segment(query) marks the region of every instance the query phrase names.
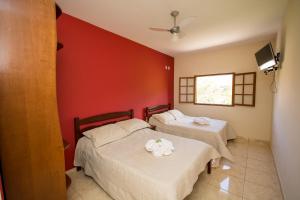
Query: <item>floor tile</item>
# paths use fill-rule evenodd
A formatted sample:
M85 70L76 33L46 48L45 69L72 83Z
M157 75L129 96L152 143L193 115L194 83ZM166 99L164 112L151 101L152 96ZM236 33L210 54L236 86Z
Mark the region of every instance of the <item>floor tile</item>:
M246 167L247 163L247 158L242 156L234 156L234 164L237 165L241 166L242 167Z
M201 187L186 198L184 199L187 200L242 200L242 197L241 197L234 195L222 190L220 190L210 185L202 185L202 187Z
M232 176L236 177L240 179L244 179L245 175L246 168L246 159L245 161L245 165L243 166L238 164L237 161L233 162L229 161L225 159L224 159L220 162L220 166L213 171L215 175L216 174L223 174Z
M78 191L78 193L82 196L83 200L112 200L112 198L101 189L97 188L95 188L87 191L83 190L84 191Z
M247 148L248 150L248 147L243 145L233 146L235 145L229 145L228 148L234 157L235 156L239 156L246 157L248 156L248 152L247 154L248 151Z
M230 142L232 143L228 143L227 146L228 147L235 147L248 148L248 144L246 143L242 143Z
M248 148L248 152L261 153L267 153L272 154L270 147L266 146L257 146L249 145Z
M274 190L273 188L261 186L256 184L245 181L244 192L244 198L248 200L282 200L282 196L280 190Z
M262 151L264 150L256 150L249 148L248 151L248 158L255 159L263 161L273 161L273 157L271 151L266 150Z
M73 189L74 188L69 188L67 191L67 199L70 200L84 200L80 197L82 196L78 193L79 192Z
M231 176L224 174L212 174L213 177L209 183L210 184L214 186L218 189L229 193L232 194L242 197L243 193L244 180L242 179L237 178L233 176Z
M94 188L97 188L98 186L92 178L85 175L83 171L82 170L78 172L73 172L68 174L71 178L71 185L70 187L77 191L79 190L83 191L84 190L90 190Z
M276 174L276 171L273 161L264 161L248 158L247 161L247 168L255 169L259 171L263 171L268 173L272 173Z
M276 174L264 172L257 170L252 169L250 168L246 168L246 173L245 180L249 182L257 184L263 186L271 187L275 189L276 189L280 188L278 179Z
M268 146L269 148L270 144L271 143L264 141L258 140L254 140L250 139L248 143L249 145L262 146Z

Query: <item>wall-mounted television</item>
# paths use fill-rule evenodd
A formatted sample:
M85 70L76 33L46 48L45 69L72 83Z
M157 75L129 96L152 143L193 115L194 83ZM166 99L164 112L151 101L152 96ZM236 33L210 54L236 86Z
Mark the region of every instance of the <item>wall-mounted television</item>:
M272 70L275 69L276 71L277 67L276 67L278 60L278 58L274 53L271 43L269 43L257 52L255 54L256 60L260 70L267 72Z

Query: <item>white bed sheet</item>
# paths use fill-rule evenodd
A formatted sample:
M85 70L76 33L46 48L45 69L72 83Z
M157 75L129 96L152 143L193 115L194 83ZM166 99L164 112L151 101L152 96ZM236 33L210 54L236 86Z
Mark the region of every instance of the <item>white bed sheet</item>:
M76 147L74 165L83 167L86 174L90 176L109 194L116 200L155 200L180 200L190 194L197 179L199 174L205 169L207 163L211 160L220 157L217 151L211 146L199 141L184 138L162 133L148 129L142 129L120 140L105 145L99 148L94 148L91 142L88 138L84 137L79 140ZM147 140L152 139L158 139L165 138L173 142L175 150L171 155L157 158L145 150L144 146Z
M185 116L179 119L170 121L166 123L163 123L155 119L154 117L150 117L149 122L152 125L156 126L156 130L162 132L179 136L187 138L199 140L211 145L218 151L221 156L230 160L234 161L232 154L226 146L227 140L232 139L236 137L232 131L228 131L228 123L222 120L212 119L209 120L210 124L208 125L199 125L194 122L195 117Z

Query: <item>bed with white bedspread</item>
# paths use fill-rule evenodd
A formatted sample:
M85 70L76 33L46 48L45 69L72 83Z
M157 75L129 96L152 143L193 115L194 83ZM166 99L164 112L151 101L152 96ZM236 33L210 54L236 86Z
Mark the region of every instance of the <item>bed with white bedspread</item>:
M152 109L156 107L146 108L146 117L151 125L155 126L157 131L158 131L187 138L199 140L211 145L218 151L221 156L230 160L235 161L231 153L227 147L227 140L237 138L233 131L230 130L227 122L223 120L205 118L208 120L208 124L202 125L195 123L197 117L193 117L182 114L180 111L172 113L173 110L169 110L168 106L160 105L161 106L159 110Z
M136 199L151 200L181 200L191 193L194 185L197 180L200 173L204 171L207 164L211 160L220 157L217 151L209 145L199 141L180 137L152 130L146 125L130 125L129 131L124 135L117 133L122 131L113 129L109 126L104 133L102 129L98 132L91 128L93 136L86 134L78 140L75 153L74 165L83 168L86 175L90 176L113 198L117 200L132 200ZM145 150L145 145L148 140L152 139L156 140L161 138L167 139L172 142L175 149L171 155L159 157L154 156ZM111 134L116 134L113 139L108 139ZM102 138L98 133L102 133Z

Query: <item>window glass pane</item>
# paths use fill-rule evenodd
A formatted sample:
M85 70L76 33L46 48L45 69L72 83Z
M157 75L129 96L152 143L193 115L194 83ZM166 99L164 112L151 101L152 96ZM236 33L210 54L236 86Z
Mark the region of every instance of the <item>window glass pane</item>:
M243 84L243 75L236 75L235 78L235 84Z
M235 88L235 94L242 94L243 92L243 85L236 85Z
M242 104L243 103L242 100L242 95L235 95L235 102L233 103L238 104Z
M193 78L189 78L188 80L188 84L189 86L193 86L194 84L194 79Z
M181 89L180 93L182 94L186 94L187 92L187 91L186 87L181 87Z
M244 85L244 94L253 94L253 85Z
M253 84L254 82L254 74L246 74L244 78L244 83L247 84Z
M180 81L180 86L186 86L187 84L187 79L185 78L181 78Z
M194 101L193 96L194 95L188 95L188 102L193 102Z
M180 95L180 101L182 102L186 102L186 95Z
M251 95L245 95L244 98L244 104L247 105L252 105L253 101L253 96Z
M226 74L222 75L216 75L202 76L196 77L196 101L194 102L201 104L211 104L228 105L232 105L232 88L233 74Z
M188 87L188 92L189 94L193 94L194 92L194 88L192 87Z

